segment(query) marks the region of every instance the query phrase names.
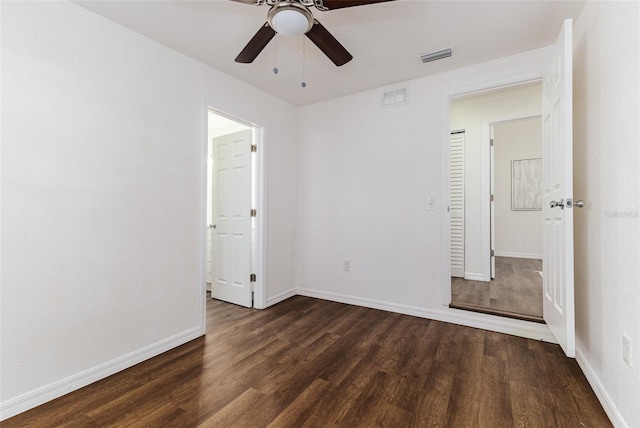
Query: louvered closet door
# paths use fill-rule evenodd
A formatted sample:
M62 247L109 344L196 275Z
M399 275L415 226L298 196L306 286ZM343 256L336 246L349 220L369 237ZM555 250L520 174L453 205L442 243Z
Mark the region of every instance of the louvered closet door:
M450 161L450 236L451 258L451 275L454 277L460 277L464 278L464 185L464 144L465 134L463 130L462 132L455 132L451 134Z

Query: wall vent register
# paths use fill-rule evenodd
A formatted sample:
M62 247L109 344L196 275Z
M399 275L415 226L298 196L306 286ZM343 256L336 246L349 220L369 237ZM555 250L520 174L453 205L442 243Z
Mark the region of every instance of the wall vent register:
M405 88L399 88L394 90L384 91L381 98L382 107L384 108L399 105L408 103L408 88L404 87Z
M420 54L416 57L423 63L426 63L446 58L452 56L453 52L453 48L447 48L427 53Z

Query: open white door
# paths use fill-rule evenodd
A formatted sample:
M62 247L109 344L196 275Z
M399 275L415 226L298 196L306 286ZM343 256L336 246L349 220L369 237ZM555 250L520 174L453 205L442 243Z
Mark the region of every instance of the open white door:
M565 21L555 45L552 58L543 79L542 111L543 117L543 191L544 244L543 257L543 313L545 321L568 357L575 357L574 281L573 260L573 217L572 200L573 196L572 169L572 19Z
M213 232L212 297L221 300L247 307L252 307L252 294L250 277L251 249L251 130L246 130L213 139L213 167L212 206Z

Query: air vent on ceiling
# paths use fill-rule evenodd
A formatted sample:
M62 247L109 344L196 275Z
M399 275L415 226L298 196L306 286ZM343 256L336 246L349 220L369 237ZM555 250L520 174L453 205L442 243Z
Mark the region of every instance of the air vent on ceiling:
M453 56L452 55L452 48L446 48L436 51L427 53L419 54L418 58L422 63L426 63Z
M384 108L393 106L408 103L408 87L404 87L393 90L384 91L381 99L382 107Z

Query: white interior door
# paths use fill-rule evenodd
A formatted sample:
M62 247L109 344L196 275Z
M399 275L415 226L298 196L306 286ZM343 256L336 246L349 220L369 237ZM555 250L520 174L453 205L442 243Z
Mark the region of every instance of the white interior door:
M464 278L465 273L464 248L464 158L464 151L465 135L464 131L451 132L450 149L450 230L451 276Z
M544 221L543 278L544 287L543 298L543 312L545 321L568 357L575 357L574 281L573 260L573 211L571 201L573 197L572 168L572 20L565 21L554 48L553 55L543 80L542 110L543 116L543 214Z
M251 249L251 130L246 130L213 139L212 218L214 226L212 244L213 259L212 270L212 297L221 300L247 307L252 307L252 294L250 277Z

